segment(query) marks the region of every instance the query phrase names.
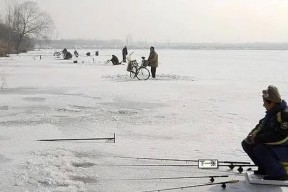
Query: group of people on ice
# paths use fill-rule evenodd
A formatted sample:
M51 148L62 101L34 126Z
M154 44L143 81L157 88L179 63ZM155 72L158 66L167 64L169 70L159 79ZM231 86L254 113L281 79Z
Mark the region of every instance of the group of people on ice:
M68 51L67 48L65 48L61 51L63 52L57 52L56 50L53 55L56 56L60 56L61 54L62 53L63 57L63 59L67 60L72 58L72 56L71 52ZM79 52L78 54L77 50L74 51L74 55L77 59L79 56ZM99 51L95 51L95 56L98 56L99 55ZM87 51L86 56L90 56L91 54L92 53L88 52Z
M123 62L126 63L126 61L128 53L127 47L125 46L122 50L122 55L123 59L120 63L118 57L114 55L111 56L113 57L109 60L111 61L113 65L119 65Z
M156 70L158 66L158 54L156 52L154 47L152 45L150 48L150 53L147 62L149 67L150 65L151 69L152 78L155 78L156 76ZM124 62L126 63L128 52L126 45L122 50L122 55L123 59L122 62L119 62L119 60L116 55L112 55L112 58L108 61L111 61L113 65L118 65Z
M155 78L156 76L156 70L158 66L158 55L156 52L154 47L152 45L150 48L150 53L147 61L147 65L151 67L151 70L152 78ZM126 45L122 50L122 57L123 59L120 63L118 57L114 55L111 56L113 57L109 60L107 61L111 61L113 65L118 65L122 63L122 62L125 63L127 62L127 58L128 52ZM68 48L65 48L61 51L63 52L56 52L55 51L54 56L60 56L61 54L63 55L63 59L67 60L72 58L72 54L66 49ZM79 56L79 54L76 49L74 52L74 55L77 59ZM90 56L91 54L92 53L88 52L87 51L86 56ZM97 56L99 55L99 51L96 51L95 54ZM74 63L76 63L75 60Z

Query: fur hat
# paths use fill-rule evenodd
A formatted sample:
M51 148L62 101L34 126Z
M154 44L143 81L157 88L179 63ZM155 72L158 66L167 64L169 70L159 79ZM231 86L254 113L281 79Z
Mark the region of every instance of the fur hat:
M281 103L282 100L277 87L273 86L274 85L269 85L267 89L262 91L263 95L262 94L263 99L264 99L278 103Z

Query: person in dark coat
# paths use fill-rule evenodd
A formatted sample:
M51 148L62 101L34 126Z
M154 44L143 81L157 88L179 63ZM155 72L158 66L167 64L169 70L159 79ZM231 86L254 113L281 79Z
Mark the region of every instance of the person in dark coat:
M156 76L156 69L158 66L158 55L155 51L154 47L150 47L150 54L148 58L148 64L151 68L152 78L155 78Z
M122 50L123 62L126 62L126 57L128 54L127 47L125 46Z
M266 114L264 118L260 120L256 126L248 135L242 142L242 146L244 150L259 169L253 172L256 174L261 174L266 175L263 179L270 180L288 180L287 170L285 164L288 160L288 110L287 103L283 100L282 100L278 90L275 86L271 85L266 89L262 91L263 105L266 109Z
M75 49L74 54L76 58L77 56L78 58L79 54Z
M67 60L72 58L72 54L69 52L68 51L65 47L62 52L63 55L63 59Z
M63 58L65 59L66 57L67 52L68 52L67 48L64 48L62 51Z
M119 65L120 63L119 64L119 59L116 57L118 56L112 55L112 58L110 60L113 64L114 65Z

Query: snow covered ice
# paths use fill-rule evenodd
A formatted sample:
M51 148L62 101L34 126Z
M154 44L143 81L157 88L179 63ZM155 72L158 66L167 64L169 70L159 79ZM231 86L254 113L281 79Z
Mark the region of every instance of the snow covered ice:
M181 164L181 162L174 162L130 159L115 157L117 156L192 159L217 159L221 161L251 161L241 148L241 141L265 114L265 110L262 106L261 90L272 84L278 87L284 99L288 99L287 76L288 51L264 50L160 50L156 48L160 61L156 79L144 81L130 78L125 65L114 66L106 61L114 54L120 57L121 50L100 50L100 56L86 57L85 53L92 50L79 50L78 63L72 63L76 58L65 60L53 56L54 50L45 50L35 51L0 59L0 182L0 191L7 192L35 191L39 192L58 191L136 192L209 183L209 179L139 180L144 178L197 176L212 175L229 175L229 178L216 178L215 182L237 179L240 183L228 184L225 191L247 192L269 191L277 192L288 191L286 187L249 185L242 174L238 173L236 169L231 171L228 167L219 167L219 169L203 170L196 167L143 167L123 166L123 165L168 164ZM113 137L116 133L116 143L109 141L83 141L39 142L38 139L72 138ZM184 189L183 191L209 191L214 192L223 191L220 185ZM148 57L148 50L128 50L136 52L132 56L140 62L142 56Z

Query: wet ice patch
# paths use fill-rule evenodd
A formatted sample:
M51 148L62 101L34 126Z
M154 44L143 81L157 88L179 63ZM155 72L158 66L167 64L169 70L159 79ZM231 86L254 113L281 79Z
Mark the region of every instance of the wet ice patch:
M85 168L90 167L96 165L95 163L87 162L74 162L71 164L75 167L84 167Z
M96 179L92 177L85 177L75 176L70 178L75 181L80 181L84 183L95 183L96 181Z
M26 97L22 99L26 101L40 102L45 101L45 98L35 97Z
M90 111L94 111L95 109L92 107L87 106L73 105L68 105L68 106L56 109L56 111L63 112L71 112L75 113L80 112ZM55 110L54 108L53 110Z
M34 94L37 90L35 88L19 87L17 88L6 88L5 91L6 94Z
M76 109L80 109L78 110L83 109L81 110L94 109L92 107L86 106L74 105L70 105L68 106L72 107Z
M6 105L4 106L0 106L0 110L8 110L10 108Z
M96 179L86 174L84 168L95 164L91 162L86 158L80 157L76 157L74 152L68 150L62 149L56 149L54 150L33 153L29 157L23 164L22 172L18 173L15 185L20 186L26 186L28 185L38 189L44 188L53 191L86 191L85 184L86 183L96 182Z

